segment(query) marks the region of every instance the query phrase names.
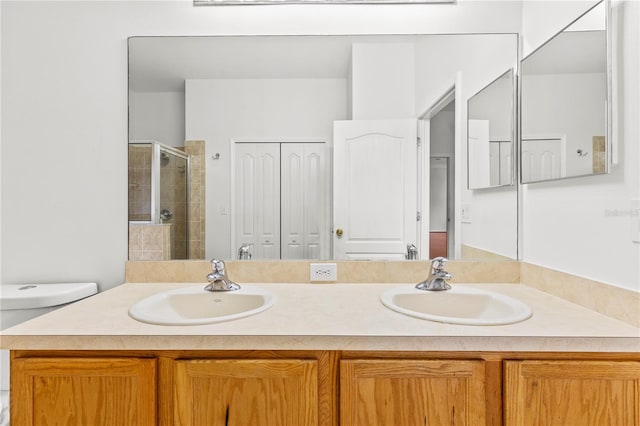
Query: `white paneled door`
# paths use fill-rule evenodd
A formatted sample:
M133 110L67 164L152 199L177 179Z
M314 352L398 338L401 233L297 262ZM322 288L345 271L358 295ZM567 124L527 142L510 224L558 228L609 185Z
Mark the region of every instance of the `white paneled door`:
M468 151L469 167L468 186L470 189L477 188L486 188L491 186L491 174L490 167L491 163L490 156L489 125L489 120L468 120Z
M283 143L281 147L281 179L282 259L322 259L328 256L328 242L325 238L328 234L326 180L326 156L324 143Z
M244 243L253 244L253 256L257 259L280 259L280 144L274 143L238 143L236 149L235 186L236 190L235 213L235 242L238 247ZM236 247L232 252L238 252Z
M522 143L522 179L523 183L560 178L566 176L565 163L565 157L566 145L564 137L553 137L549 138L523 138Z
M334 258L339 259L404 259L407 251L407 243L417 243L417 121L412 119L405 120L334 121L334 135L333 228Z
M244 142L235 144L235 230L234 253L243 244L253 244L252 255L254 259L319 259L328 257L328 206L325 143Z

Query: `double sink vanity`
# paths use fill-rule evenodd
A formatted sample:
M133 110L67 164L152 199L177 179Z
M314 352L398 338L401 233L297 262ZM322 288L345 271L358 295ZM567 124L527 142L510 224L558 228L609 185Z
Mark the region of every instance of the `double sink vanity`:
M422 319L462 325L504 325L526 320L531 316L532 312L529 306L513 298L482 289L463 287L452 289L447 281L453 276L444 270L446 259L440 258L433 259L430 273L426 280L414 286L405 285L391 288L380 294L380 300L383 305L397 312ZM157 293L134 304L129 311L129 315L139 321L160 325L200 325L233 320L257 314L271 307L277 299L273 293L260 287L242 287L227 277L223 261L214 259L212 263L214 271L207 276L209 284L204 287L200 286L189 287Z
M12 349L12 424L45 424L53 415L65 424L256 425L401 425L638 424L640 409L640 329L496 273L497 283L456 272L460 263L452 266L453 274L466 281L452 281L450 291L416 290L416 283L380 276L380 281L322 283L241 281L240 262L232 262L229 276L241 282L239 291L205 291L206 280L186 282L130 282L3 332L3 347ZM519 262L497 262L491 268L513 268ZM198 270L207 262L180 262Z

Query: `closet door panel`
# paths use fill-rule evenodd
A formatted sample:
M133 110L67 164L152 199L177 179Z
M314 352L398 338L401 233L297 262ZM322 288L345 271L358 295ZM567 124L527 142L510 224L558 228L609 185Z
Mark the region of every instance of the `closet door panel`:
M236 148L236 195L235 218L236 246L234 252L243 244L254 244L253 254L255 259L280 259L280 143L237 143Z
M283 259L319 259L328 257L328 229L327 216L328 204L326 191L327 185L325 143L283 143L281 147L282 155L282 209L282 223Z
M305 214L304 191L304 162L302 144L296 143L288 143L282 145L281 149L282 155L281 189L282 189L281 211L282 217L282 259L305 259L304 246L304 218Z

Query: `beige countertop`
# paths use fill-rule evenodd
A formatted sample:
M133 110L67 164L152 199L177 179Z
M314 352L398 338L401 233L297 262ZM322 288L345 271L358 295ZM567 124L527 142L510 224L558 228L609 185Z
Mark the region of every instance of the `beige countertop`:
M521 284L455 284L489 290L511 296L530 305L534 315L524 322L500 326L468 326L439 323L406 316L384 307L379 300L379 293L400 284L250 284L272 291L278 297L274 306L260 314L228 322L194 326L158 326L135 321L128 314L129 307L136 302L157 292L200 284L125 284L3 331L0 342L3 349L98 350L230 350L238 349L271 350L336 350L469 351L640 352L640 329L549 294Z

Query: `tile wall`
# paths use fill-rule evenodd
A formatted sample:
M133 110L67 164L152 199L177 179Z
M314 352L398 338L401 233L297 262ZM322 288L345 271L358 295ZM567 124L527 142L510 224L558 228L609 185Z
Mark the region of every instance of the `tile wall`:
M593 168L593 174L605 173L606 169L606 146L605 141L606 141L604 136L595 136L592 138Z
M129 221L151 221L151 180L152 150L151 145L129 145L128 181Z
M194 140L185 142L185 152L190 155L190 175L188 215L189 243L189 259L205 259L205 235L206 203L205 192L206 188L205 171L206 158L205 157L205 141L201 140Z
M167 224L141 224L129 223L129 259L133 261L171 260L171 225Z

